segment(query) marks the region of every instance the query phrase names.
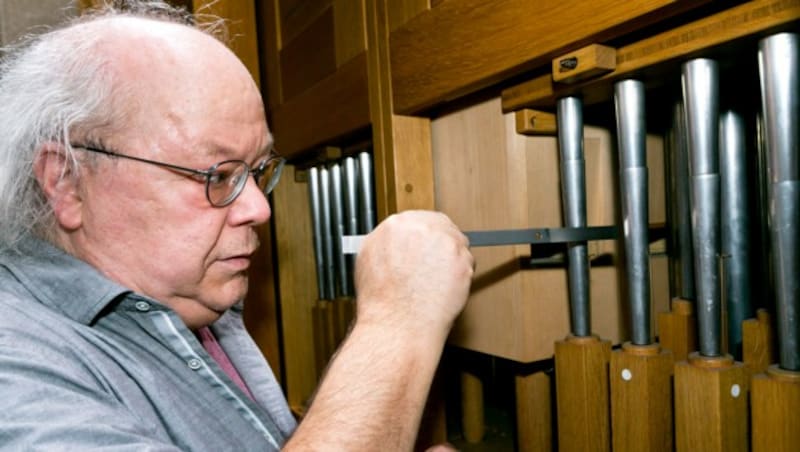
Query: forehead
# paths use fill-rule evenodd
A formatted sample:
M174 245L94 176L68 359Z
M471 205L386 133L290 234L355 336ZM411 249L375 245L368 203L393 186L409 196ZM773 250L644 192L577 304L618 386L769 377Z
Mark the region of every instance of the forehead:
M109 42L116 79L127 94L128 105L133 105L128 129L133 140L147 142L147 148L166 150L171 154L178 152L187 153L186 157L252 158L267 151L272 144L272 138L267 127L260 92L246 68L230 50L217 40L201 32L182 25L141 20L120 24L116 34L117 43Z

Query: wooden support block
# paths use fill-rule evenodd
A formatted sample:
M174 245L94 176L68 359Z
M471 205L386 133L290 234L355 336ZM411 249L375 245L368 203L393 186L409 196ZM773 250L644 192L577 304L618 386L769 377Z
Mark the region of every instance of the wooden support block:
M673 359L670 351L661 349L658 344L646 345L642 346L625 343L621 350L616 350L611 354L610 371L612 435L613 448L614 452L638 451L645 450L653 452L662 451L669 452L673 451L672 404L672 381Z
M599 452L610 451L610 428L608 367L611 349L611 343L595 337L570 337L555 343L555 355L559 450L563 452L584 451L590 450Z
M659 341L662 348L672 351L673 358L676 362L687 360L689 354L697 349L696 319L693 312L694 308L692 301L676 298L672 300L672 307L671 312L659 314L658 319Z
M468 443L477 443L482 440L485 432L483 390L483 383L477 375L466 371L462 371L461 376L462 412L462 424L464 437Z
M529 375L519 375L515 376L518 452L551 452L553 448L552 434L551 381L550 376L543 372L536 372Z
M786 371L774 365L768 368L765 373L755 375L752 380L751 399L752 413L752 452L782 452L797 451L800 447L800 372Z
M742 363L734 362L732 357L728 355L720 357L704 357L695 352L689 355L689 360L680 362L675 365L675 440L677 452L735 452L748 450L748 408L749 371Z
M753 374L764 373L770 365L776 362L777 355L774 340L774 335L770 321L770 317L767 311L763 309L758 309L756 319L747 319L742 324L743 363L750 369Z
M589 78L607 73L613 71L616 67L616 49L606 46L596 44L592 44L565 55L559 57L552 60L552 77L554 82L569 83Z
M530 136L537 136L542 135L553 136L557 134L556 114L529 109L523 109L515 112L516 131L520 134Z

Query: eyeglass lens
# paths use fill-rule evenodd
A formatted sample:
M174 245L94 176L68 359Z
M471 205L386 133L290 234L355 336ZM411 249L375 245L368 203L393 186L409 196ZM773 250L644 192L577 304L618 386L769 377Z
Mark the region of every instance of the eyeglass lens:
M207 194L209 202L215 206L226 206L235 200L244 188L250 173L248 165L240 161L226 161L218 164L212 171L207 180ZM267 196L276 183L279 176L282 163L280 159L271 159L265 163L263 169L257 168L254 172L255 180L260 190Z

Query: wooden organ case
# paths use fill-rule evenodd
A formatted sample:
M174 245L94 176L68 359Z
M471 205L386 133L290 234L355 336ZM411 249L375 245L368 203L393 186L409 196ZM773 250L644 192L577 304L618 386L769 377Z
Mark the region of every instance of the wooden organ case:
M450 336L449 346L518 363L525 369L507 383L516 387L516 450L798 450L800 444L800 369L796 368L797 300L782 303L773 279L755 275L743 324L728 325L735 312L728 305L734 253L716 248L699 253L705 260L679 253L679 224L697 225L678 206L676 180L693 182L703 175L702 144L688 144L687 118L705 110L683 91L709 94L703 76L713 67L716 108L741 108L747 123L749 198L754 206L751 237L765 239L750 248L750 274L767 274L778 245L769 246L764 199L753 194L773 190L759 180L756 133L767 134L760 94L759 55L778 52L777 60L797 59L799 0L702 1L520 0L273 0L257 3L262 69L266 76L265 95L277 147L292 163L273 196L278 298L280 306L283 378L291 406L300 415L351 314L352 293L324 292L313 282L320 269L314 231L322 214L309 188L355 160L372 167L374 220L405 209L441 209L466 231L528 230L532 234L590 231L594 227L616 226L615 238L574 235L566 243L518 243L476 248L477 270L469 303ZM480 376L460 368L464 438L477 442L482 435L483 390ZM436 385L421 436L446 440ZM794 154L769 173L797 177L797 122L793 122ZM639 123L638 149L628 154L620 118ZM644 230L643 259L630 256L627 230ZM766 38L794 35L794 50L764 50ZM640 97L647 114L614 111L629 96ZM689 206L723 210L718 198L699 192ZM555 372L530 371L528 364L553 360ZM566 179L578 174L577 195L567 195ZM797 297L797 272L781 284ZM794 324L777 320L776 308L795 316ZM698 262L696 283L684 260ZM677 167L693 158L691 169L680 173ZM633 205L625 195L645 191ZM629 275L637 270L641 281L629 283ZM777 242L797 251L796 241ZM797 121L797 89L794 85L794 114ZM718 218L705 226L719 230ZM571 268L582 258L582 269Z

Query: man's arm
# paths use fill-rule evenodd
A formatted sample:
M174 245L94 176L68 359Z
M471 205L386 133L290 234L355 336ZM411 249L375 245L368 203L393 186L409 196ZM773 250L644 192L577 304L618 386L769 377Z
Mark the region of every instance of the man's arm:
M331 364L305 418L287 445L286 450L298 449L329 450L409 450L413 447L429 388L450 328L466 302L474 264L466 238L443 214L414 211L390 217L366 238L356 263L357 319L350 334Z

